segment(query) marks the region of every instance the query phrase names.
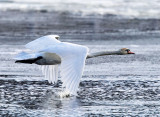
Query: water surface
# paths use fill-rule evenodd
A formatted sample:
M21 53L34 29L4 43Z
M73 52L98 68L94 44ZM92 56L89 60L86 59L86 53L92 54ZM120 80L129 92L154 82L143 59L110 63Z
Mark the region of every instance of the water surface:
M35 117L58 116L56 117L81 116L87 117L90 116L110 116L114 117L129 116L160 116L160 74L159 69L160 57L160 24L159 15L155 15L152 18L152 13L147 13L151 6L158 13L157 6L159 5L158 1L149 2L149 1L142 2L144 1L137 2L133 0L132 3L136 3L144 7L141 7L143 12L139 12L141 6L131 7L137 4L129 4L129 1L120 0L120 5L124 6L128 3L130 9L137 11L140 14L133 17L130 15L126 17L120 14L108 14L106 13L106 7L102 7L105 13L93 15L92 13L84 14L83 8L81 13L73 13L53 10L46 10L45 6L38 10L32 9L32 7L37 8L34 6L41 4L44 6L49 4L43 4L36 1L31 2L31 10L23 10L9 9L8 5L13 5L13 9L17 5L21 6L30 4L26 1L10 1L1 3L0 20L0 84L0 116L24 116ZM59 99L55 97L55 92L60 89L61 83L55 85L47 83L37 65L14 64L13 56L22 51L30 51L22 45L39 37L48 34L57 34L61 36L60 40L84 45L90 47L90 52L94 52L108 50L117 50L126 47L137 54L133 55L118 55L98 57L87 60L83 76L80 83L79 91L77 96L63 99ZM102 4L107 2L103 1L96 4L96 0L89 7L94 10L94 5ZM80 8L84 7L85 2L80 2L74 4ZM122 10L124 7L115 6L109 8ZM103 5L118 5L118 0L117 3L107 1L111 3ZM55 6L63 2L59 1L54 1L56 2ZM64 1L63 5L67 5L68 3ZM144 13L146 12L146 17L142 17ZM147 4L155 4L151 5L147 7ZM67 1L72 3L73 6L73 1ZM146 6L147 10L144 10ZM116 10L115 13L119 13Z

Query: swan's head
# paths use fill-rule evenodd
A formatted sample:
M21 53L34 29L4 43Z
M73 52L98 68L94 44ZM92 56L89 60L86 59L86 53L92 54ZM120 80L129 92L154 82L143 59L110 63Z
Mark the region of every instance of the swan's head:
M121 51L120 52L123 54L134 54L136 53L129 51L131 50L127 48L123 48L119 50Z
M54 35L55 39L59 40L60 36L58 35Z

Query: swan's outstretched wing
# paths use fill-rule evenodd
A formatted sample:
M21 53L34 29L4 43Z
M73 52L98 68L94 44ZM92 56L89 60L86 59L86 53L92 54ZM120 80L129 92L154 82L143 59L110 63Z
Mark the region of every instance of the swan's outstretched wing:
M58 65L42 65L41 67L43 75L44 75L46 80L48 80L49 83L56 83L58 79Z
M52 45L52 46L57 44L61 42L57 40L56 37L58 35L46 35L48 36L44 36L37 39L33 41L32 41L25 45L25 47L35 51L39 51L43 50Z
M59 45L49 48L45 50L42 51L46 52L55 53L61 57L61 77L63 84L64 87L66 87L66 91L72 94L76 95L76 94L79 84L83 71L84 66L85 64L85 60L88 52L88 48L87 47L74 44L68 43L60 43Z

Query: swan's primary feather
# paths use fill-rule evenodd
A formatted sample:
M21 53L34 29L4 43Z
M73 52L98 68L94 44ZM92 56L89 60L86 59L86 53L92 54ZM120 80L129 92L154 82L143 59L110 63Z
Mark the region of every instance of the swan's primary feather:
M48 80L49 83L56 83L58 79L58 65L42 65L41 67L43 75L45 76L45 80Z

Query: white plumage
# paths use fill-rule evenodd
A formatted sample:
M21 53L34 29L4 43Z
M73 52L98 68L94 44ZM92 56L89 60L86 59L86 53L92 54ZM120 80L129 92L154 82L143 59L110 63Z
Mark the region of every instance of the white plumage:
M37 39L25 45L25 47L26 47L34 51L34 53L30 54L27 53L23 54L19 54L16 59L19 60L25 60L30 59L41 56L45 59L45 61L51 62L57 60L61 61L61 67L60 65L61 70L60 75L61 75L61 79L63 83L62 86L65 87L65 92L67 92L71 94L76 95L77 90L80 82L85 64L86 56L87 58L88 49L87 47L75 44L64 42L60 42L60 41L56 39L56 35L49 35ZM57 82L58 78L58 64L60 63L54 63L55 65L52 64L50 65L43 63L43 65L41 65L42 69L42 73L45 75L45 79L49 81L50 83L54 83Z
M43 75L45 76L45 80L48 80L49 83L56 83L58 79L58 65L42 65L41 67Z

